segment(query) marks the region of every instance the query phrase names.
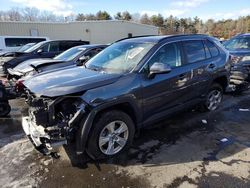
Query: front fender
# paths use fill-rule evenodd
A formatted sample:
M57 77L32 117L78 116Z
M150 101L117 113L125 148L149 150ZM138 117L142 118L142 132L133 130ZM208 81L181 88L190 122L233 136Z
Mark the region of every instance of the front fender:
M113 106L119 105L120 104L129 103L135 113L136 119L136 121L137 129L140 125L140 123L142 119L142 114L140 111L140 110L132 100L132 99L128 97L129 98L124 98L118 101L116 100L108 102L98 106L90 111L90 113L81 120L81 125L79 130L78 130L76 142L76 153L79 155L83 154L86 148L86 146L91 128L92 128L93 124L95 118L98 113Z

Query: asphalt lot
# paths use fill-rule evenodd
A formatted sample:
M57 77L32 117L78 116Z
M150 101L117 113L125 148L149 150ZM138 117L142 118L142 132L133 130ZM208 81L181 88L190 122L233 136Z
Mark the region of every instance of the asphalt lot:
M91 161L85 166L80 165L70 147L65 147L60 149L60 159L53 159L49 157L45 157L36 152L23 134L20 121L22 114L26 113L27 107L23 100L15 100L11 102L13 109L11 116L0 120L0 183L1 187L91 187L119 188L136 187L140 188L161 187L223 187L227 188L234 187L250 187L250 95L250 91L240 96L233 96L229 95L225 96L224 101L220 109L212 113L201 113L191 110L179 114L148 129L142 131L140 137L136 139L130 151L121 155L118 159L111 159L107 161L100 161L95 163Z

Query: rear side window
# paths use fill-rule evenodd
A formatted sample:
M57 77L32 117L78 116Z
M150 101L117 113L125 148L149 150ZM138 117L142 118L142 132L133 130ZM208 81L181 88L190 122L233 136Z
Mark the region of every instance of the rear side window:
M26 44L31 43L36 43L47 40L44 38L5 38L5 43L6 47L20 47Z
M206 46L207 46L210 52L212 57L215 57L219 55L219 51L217 47L211 42L207 40L206 42Z
M203 43L201 40L192 40L194 41L189 41L183 42L184 49L186 54L188 63L193 63L206 59L206 55Z

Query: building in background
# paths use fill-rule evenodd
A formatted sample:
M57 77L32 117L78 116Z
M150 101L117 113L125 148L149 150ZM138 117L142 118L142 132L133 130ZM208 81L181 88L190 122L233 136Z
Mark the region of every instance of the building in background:
M47 37L52 40L61 39L69 39L89 41L91 43L111 43L119 39L133 36L150 35L158 35L158 27L131 22L127 21L115 20L103 21L88 21L59 23L55 23L47 22L49 23L33 22L0 22L0 35L21 36L43 36Z

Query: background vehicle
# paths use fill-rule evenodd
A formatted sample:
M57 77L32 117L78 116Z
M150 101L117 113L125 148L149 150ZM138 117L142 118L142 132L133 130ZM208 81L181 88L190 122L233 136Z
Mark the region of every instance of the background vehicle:
M2 117L6 116L10 113L11 109L11 105L10 107L9 102L10 99L14 99L16 96L16 92L12 84L13 83L9 83L7 84L2 82L4 81L0 80L0 117Z
M33 46L24 52L16 52L13 56L9 57L5 57L5 59L2 59L2 65L0 68L0 75L5 76L7 73L7 69L9 68L13 68L22 62L30 59L43 58L52 58L66 50L72 47L80 45L88 44L89 43L85 41L69 40L56 40L52 41L47 41L41 42Z
M29 43L27 44L26 44L15 51L2 53L1 52L0 57L14 56L15 52L24 52L36 44L37 43Z
M234 37L224 43L224 45L226 48L230 53L232 61L232 66L231 70L230 83L234 90L238 93L240 93L245 90L249 87L250 77L250 33L246 34L241 34Z
M36 75L24 82L28 94L29 116L23 118L23 129L37 149L45 154L49 154L54 145L65 144L72 140L76 140L76 154L88 153L93 159L105 158L117 155L128 148L132 141L136 131L155 122L165 118L172 114L195 105L201 104L205 110L214 111L219 107L223 94L228 85L229 71L230 67L229 60L229 53L223 48L218 40L204 35L179 35L175 36L160 36L132 38L115 43L104 50L88 61L84 67L77 67L49 73Z
M15 78L16 80L21 78L21 77L25 76L25 79L27 79L27 75L29 77L35 74L40 73L46 71L51 71L51 70L60 68L72 65L83 65L83 63L107 47L107 45L81 45L83 46L78 46L71 48L68 50L51 59L33 59L25 61L16 66L14 69L8 69L9 74L8 78Z
M41 37L23 36L0 36L0 53L10 52L12 51L16 51L21 47L29 43L36 43L48 40L48 38L46 37Z

